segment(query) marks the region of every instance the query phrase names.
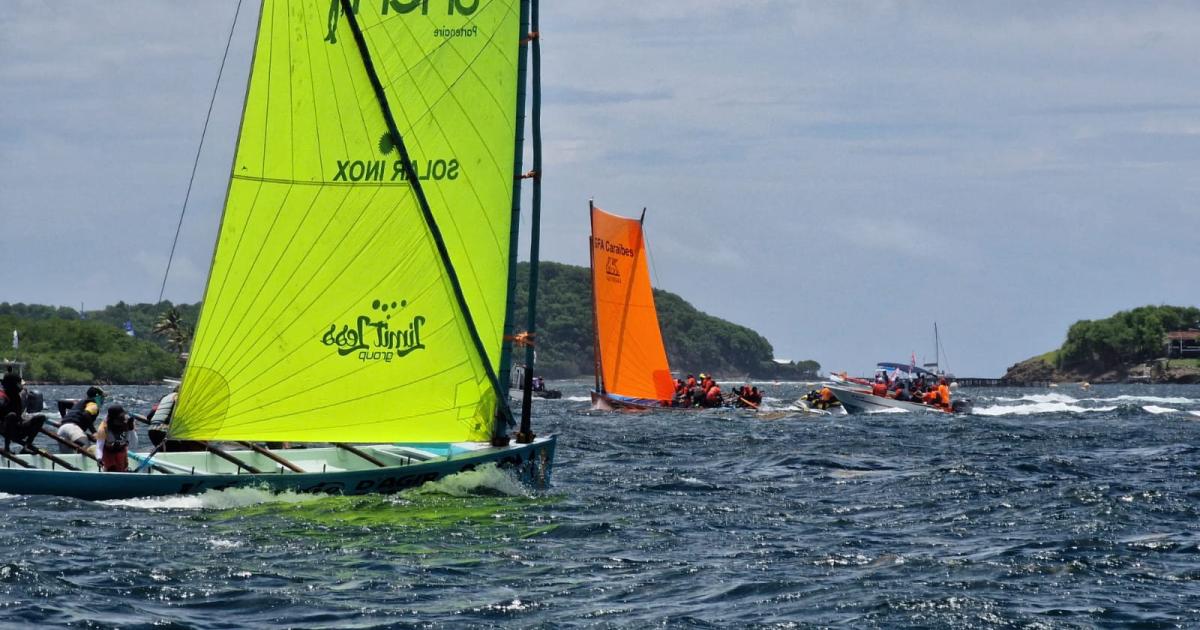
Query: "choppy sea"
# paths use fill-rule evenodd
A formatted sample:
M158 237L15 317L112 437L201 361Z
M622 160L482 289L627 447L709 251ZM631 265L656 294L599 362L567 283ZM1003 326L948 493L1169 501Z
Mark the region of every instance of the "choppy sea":
M380 627L644 627L729 628L834 626L853 627L1185 627L1200 625L1200 386L1114 386L964 390L977 409L968 417L887 414L817 417L781 413L807 389L801 384L768 384L768 414L725 411L602 414L588 411L587 382L554 382L564 399L535 401L535 431L560 436L551 489L527 491L497 470L481 470L392 496L342 498L235 490L196 496L101 502L0 494L0 626L66 626L99 628ZM116 401L144 413L163 391L159 387L113 387ZM42 388L48 399L79 396L84 388Z

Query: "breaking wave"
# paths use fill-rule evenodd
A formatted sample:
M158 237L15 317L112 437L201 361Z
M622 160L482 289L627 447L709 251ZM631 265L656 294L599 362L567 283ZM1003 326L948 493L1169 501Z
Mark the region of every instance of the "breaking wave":
M1027 415L1057 413L1083 413L1112 411L1118 409L1117 405L1101 407L1087 407L1060 402L1051 402L1047 401L1021 405L998 405L973 409L974 415L991 416L1014 415Z

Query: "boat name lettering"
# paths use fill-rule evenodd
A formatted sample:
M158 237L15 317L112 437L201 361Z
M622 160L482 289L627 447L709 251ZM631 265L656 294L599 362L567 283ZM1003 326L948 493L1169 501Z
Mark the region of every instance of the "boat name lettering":
M337 324L331 324L320 340L325 346L336 346L339 356L346 356L355 353L361 361L378 361L390 362L394 358L400 358L426 347L421 341L421 330L427 319L419 315L413 317L405 328L394 329L389 321L393 316L387 312L408 307L405 300L389 303L374 299L371 307L379 314L358 316L354 325L345 324L339 329Z
M402 159L390 163L386 160L336 160L337 170L331 181L358 182L407 181L408 175ZM433 180L455 180L461 175L460 164L457 159L433 159L423 162L413 159L410 163L413 171L420 181Z
M420 9L421 15L427 15L429 11L430 0L382 0L381 11L382 15L388 15L389 9L400 14L408 14ZM479 0L432 0L435 6L442 4L447 7L446 15L473 15L478 8Z
M631 257L635 256L635 251L620 243L610 242L604 239L596 238L594 247L599 250L624 256Z

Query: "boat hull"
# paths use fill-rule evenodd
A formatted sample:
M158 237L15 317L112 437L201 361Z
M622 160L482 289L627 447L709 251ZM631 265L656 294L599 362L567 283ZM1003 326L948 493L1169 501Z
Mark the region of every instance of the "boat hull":
M835 395L847 412L851 413L888 411L897 409L912 412L932 412L946 414L950 412L935 406L907 401L903 401L877 396L868 391L846 387L830 385L829 388Z
M383 466L354 462L355 456L335 449L278 449L276 453L290 460L303 462L306 472L294 472L278 465L270 472L248 473L208 453L163 453L154 458L155 463L174 470L173 475L154 472L128 473L103 473L94 469L74 471L53 468L34 455L22 455L18 457L40 468L23 468L6 461L0 466L0 493L65 496L89 500L103 500L193 494L239 487L257 487L276 492L320 493L353 495L396 492L488 464L512 470L522 482L533 487L544 487L549 484L557 436L536 439L531 443L497 447L474 445L445 445L445 455L415 447L404 447L401 452L392 447L359 447L375 456L386 454L402 461L406 453L411 455L407 463ZM233 451L235 456L262 463L253 452ZM198 472L188 463L205 463L211 470ZM329 462L312 471L325 453L329 454ZM340 466L357 464L356 469L345 469ZM131 458L131 469L138 464Z

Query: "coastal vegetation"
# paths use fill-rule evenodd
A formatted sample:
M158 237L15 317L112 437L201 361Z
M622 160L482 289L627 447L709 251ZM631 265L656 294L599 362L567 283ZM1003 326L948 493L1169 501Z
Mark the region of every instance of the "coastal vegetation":
M703 313L679 296L667 291L654 289L654 296L670 365L677 371L710 372L729 378L744 376L759 378L794 379L815 378L820 366L816 361L777 363L773 360L773 349L769 341L751 329ZM539 288L537 318L537 369L544 377L567 378L594 374L591 273L589 268L543 261L539 266ZM514 329L524 329L527 318L528 282L528 264L518 265Z
M186 351L199 311L199 304L175 304L165 301L154 304L128 304L120 302L100 310L79 311L70 307L0 303L0 331L20 330L20 349L11 357L28 362L26 378L44 382L140 383L179 376L183 367L178 355ZM814 361L775 363L771 344L755 331L700 312L680 296L656 289L655 298L670 364L678 370L713 373L727 378L744 377L783 379L815 378L820 366ZM540 264L537 340L537 372L549 378L570 378L593 374L593 337L590 269L550 262ZM523 330L527 319L528 264L520 263L515 297L514 330ZM518 363L525 356L519 349L513 356ZM135 335L126 335L126 321Z
M1160 305L1150 305L1119 312L1105 319L1078 321L1069 328L1063 345L1055 350L1012 366L1004 378L1017 382L1089 380L1096 381L1148 380L1166 382L1200 382L1200 363L1193 359L1167 359L1165 337L1169 331L1200 329L1200 308Z

